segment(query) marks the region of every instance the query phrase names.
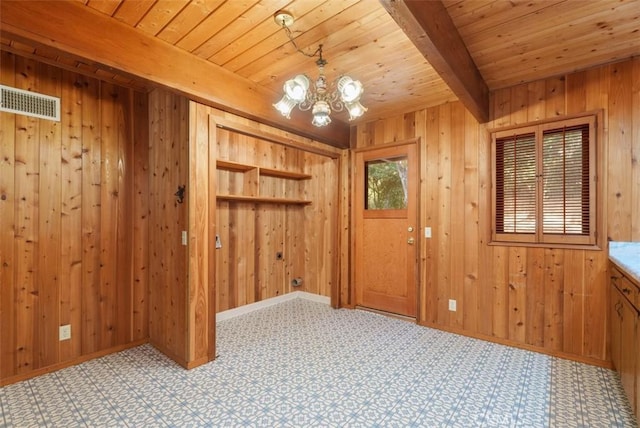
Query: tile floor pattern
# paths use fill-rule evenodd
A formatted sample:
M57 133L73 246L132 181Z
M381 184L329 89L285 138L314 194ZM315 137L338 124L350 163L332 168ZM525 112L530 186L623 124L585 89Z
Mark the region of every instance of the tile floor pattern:
M333 310L324 304L297 299L218 323L218 360L190 371L183 370L148 344L30 380L0 388L0 427L72 427L77 426L170 427L313 427L630 427L636 424L616 374L612 371L421 327L411 323L358 310Z

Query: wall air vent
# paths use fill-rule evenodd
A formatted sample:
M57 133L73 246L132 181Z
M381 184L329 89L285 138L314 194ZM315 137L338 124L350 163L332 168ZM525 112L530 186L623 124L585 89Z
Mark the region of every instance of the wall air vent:
M2 111L30 116L56 121L60 121L60 99L58 98L32 92L1 85L0 86L0 111Z

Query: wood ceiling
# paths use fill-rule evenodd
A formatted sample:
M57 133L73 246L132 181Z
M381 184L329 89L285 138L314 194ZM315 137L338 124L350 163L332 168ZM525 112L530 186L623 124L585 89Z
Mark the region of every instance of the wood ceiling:
M236 75L246 88L237 91L240 97L251 91L266 99L256 115L272 123L280 120L266 111L279 97L283 83L296 74L305 73L313 78L318 75L315 60L299 53L273 18L275 12L284 8L296 18L290 29L301 51L313 53L321 43L328 63L325 71L330 80L344 73L361 80L366 89L361 102L370 110L359 120L366 121L441 104L460 98L469 108L454 79L468 80L465 72L479 71L480 86L493 90L640 55L640 0L510 0L444 0L436 5L447 13L453 26L447 29L443 17L430 11L434 3L390 0L317 0L72 0L73 7L51 6L51 1L41 3L38 8L44 11L41 17L32 17L34 10L15 14L9 0L2 0L1 48L19 53L138 88L151 89L153 80L171 87L151 70L146 73L118 62L119 57L126 57L127 46L114 46L111 57L95 55L86 47L106 39L121 44L125 35L136 34L139 42L156 52L161 46L173 46L167 52L178 58L175 64L158 63L158 68L173 66L175 77L188 72L192 64L183 60L194 56L222 71L214 76ZM86 44L61 34L51 35L38 22L57 19L70 31L74 31L73 19L91 20L96 27L90 32L78 25ZM447 33L439 42L454 44L457 30L463 52L452 50L451 59L447 59L448 49L436 46L441 52L425 50L421 43L434 37L424 36L427 20L437 30ZM311 135L315 130L302 123L310 120L310 113L295 111L289 123L282 122L283 127ZM225 105L225 96L204 87L210 83L203 81L194 98ZM413 8L418 26L403 23L394 9L405 3ZM443 71L434 53L443 54L453 68ZM318 134L319 140L331 143L345 132L328 137ZM469 68L456 57L466 53L472 61ZM332 114L334 121L346 120L345 112ZM246 106L232 104L230 109L242 113ZM22 21L32 20L30 29L20 28ZM178 87L184 93L195 91ZM157 59L168 58L156 53Z

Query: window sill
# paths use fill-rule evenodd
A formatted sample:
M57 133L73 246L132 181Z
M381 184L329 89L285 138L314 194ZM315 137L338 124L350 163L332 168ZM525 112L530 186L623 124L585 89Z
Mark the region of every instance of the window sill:
M524 242L502 241L491 241L487 244L490 246L503 247L528 247L535 248L558 249L586 250L589 251L602 251L603 249L600 245L596 244L595 245L575 244L549 243L538 243Z

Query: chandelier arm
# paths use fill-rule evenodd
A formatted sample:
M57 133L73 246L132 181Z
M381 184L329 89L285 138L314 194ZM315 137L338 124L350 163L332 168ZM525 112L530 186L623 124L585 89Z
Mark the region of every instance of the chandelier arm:
M302 111L306 111L310 110L315 102L316 101L312 100L306 99L298 104L299 111L300 110Z
M344 103L340 100L334 100L330 102L330 103L332 110L336 112L340 112L344 110Z
M345 107L343 102L334 84L333 83L329 89L330 89L325 96L325 100L329 103L333 111L339 112L343 111Z

